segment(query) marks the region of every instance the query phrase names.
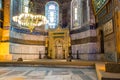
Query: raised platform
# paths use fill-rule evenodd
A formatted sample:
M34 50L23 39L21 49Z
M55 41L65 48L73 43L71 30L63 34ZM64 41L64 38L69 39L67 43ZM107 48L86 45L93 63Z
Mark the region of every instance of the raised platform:
M59 66L64 67L62 66L66 67L64 66L69 67L80 67L84 66L89 67L94 67L96 62L94 61L87 61L73 60L71 62L64 60L58 60L54 59L56 60L52 59L53 60L49 59L39 59L41 60L27 61L0 61L0 66L47 66L51 67L49 66L57 67L61 67Z
M66 60L62 60L50 59L39 59L41 60L28 61L30 60L18 61L0 61L0 67L39 67L37 66L44 67L49 67L47 68L51 67L54 68L52 67L65 68L63 67L68 68L68 67L72 69L78 68L80 69L82 68L87 69L89 68L96 69L98 80L120 80L120 73L114 73L106 72L105 66L106 62L92 61L85 61L77 60L73 60L70 62Z
M116 73L106 72L105 65L105 63L96 63L95 65L97 74L98 80L120 80L120 73ZM115 68L115 67L114 66L114 68Z

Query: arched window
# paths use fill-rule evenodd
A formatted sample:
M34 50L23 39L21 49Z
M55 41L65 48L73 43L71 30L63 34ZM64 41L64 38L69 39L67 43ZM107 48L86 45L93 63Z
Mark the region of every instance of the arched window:
M70 28L74 29L79 28L81 26L82 18L82 9L81 11L82 7L81 2L83 1L79 0L72 0L71 5L71 14L72 12L71 17L71 25L72 27Z
M0 28L3 28L3 9L2 11L3 7L3 0L0 0ZM1 33L0 32L0 34L1 34Z
M53 29L57 27L59 22L59 6L57 2L53 1L49 1L45 6L45 16L47 17L48 23L46 25L46 29L51 28Z
M0 0L0 9L2 9L2 0Z
M23 11L24 13L28 13L29 11L29 0L23 0Z
M71 5L71 29L77 29L82 27L82 26L87 24L88 22L89 24L89 0L72 0Z

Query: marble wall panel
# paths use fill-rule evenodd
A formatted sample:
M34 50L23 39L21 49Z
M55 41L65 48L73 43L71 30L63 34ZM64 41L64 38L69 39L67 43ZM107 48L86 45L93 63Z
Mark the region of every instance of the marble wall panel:
M111 35L104 37L104 45L105 53L110 53L108 52L113 53L116 51L115 42L114 34L111 34Z
M93 41L93 39L97 36L96 31L96 30L89 29L91 30L87 30L82 32L71 34L71 40L74 40L72 41L76 40L80 40L84 39L87 41L86 42L78 44L76 44L72 45L72 54L74 58L78 58L77 57L80 59L85 60L93 60L97 59L96 54L97 52L98 54L97 42ZM91 40L87 40L86 39L90 38L89 39ZM77 54L78 51L78 56Z
M21 53L25 54L23 53L36 54L34 53L38 54L41 53L45 53L45 46L40 46L32 45L28 45L18 44L10 43L10 53Z
M13 31L10 32L10 37L19 39L28 40L41 41L45 41L45 36L43 35L32 35L28 34L20 33Z
M21 57L25 60L32 60L39 59L39 54L41 54L41 57L44 57L45 51L45 46L43 45L29 45L14 43L10 43L10 52L12 55L12 59L15 60L16 60ZM28 41L26 40L31 41L45 41L45 37L47 37L41 34L39 35L29 34L19 33L13 30L11 30L10 35L11 38L13 38Z
M72 53L74 54L75 53L76 55L77 51L80 53L97 53L98 49L97 48L97 44L95 43L85 43L87 44L82 44L72 45Z
M87 31L79 33L73 34L71 36L72 41L73 40L86 38L87 37L92 37L96 36L96 31L94 30L87 30Z
M75 60L77 57L82 60L96 60L97 59L98 61L99 57L97 55L98 52L97 43L84 43L86 44L82 44L72 45L72 55ZM77 53L78 51L78 55Z
M89 54L85 53L87 54L81 54L81 52L78 56L78 60L97 60L104 61L105 59L105 55L103 54L91 54L87 53ZM73 59L77 59L77 54L73 54L72 57L73 55Z
M24 60L38 60L39 59L39 55L36 55L32 54L34 55L30 55L18 54L12 54L12 60L17 60L18 58L22 58Z

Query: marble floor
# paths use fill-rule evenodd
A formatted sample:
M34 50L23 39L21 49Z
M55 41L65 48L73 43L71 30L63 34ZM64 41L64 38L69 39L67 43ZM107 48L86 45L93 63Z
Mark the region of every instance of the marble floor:
M78 68L60 68L44 67L0 67L0 80L97 80L96 73L95 69Z

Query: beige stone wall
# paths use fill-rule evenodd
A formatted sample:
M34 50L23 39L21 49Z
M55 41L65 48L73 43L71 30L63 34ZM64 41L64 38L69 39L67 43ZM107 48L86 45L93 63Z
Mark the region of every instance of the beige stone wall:
M119 44L117 43L116 42L116 36L117 38L116 32L120 32L116 30L119 30L115 27L117 26L116 19L116 14L117 16L116 11L118 8L118 5L117 7L118 2L116 4L116 1L118 1L120 2L119 0L109 0L109 2L105 5L100 10L96 15L96 22L98 23L97 34L97 43L99 51L100 52L101 52L101 48L104 47L104 53L103 53L105 58L108 60L113 61L115 61L117 57L116 56L117 51L116 48L116 44ZM101 42L105 45L102 46L100 45L101 41L100 39L101 37L100 31L102 30L103 32L103 42ZM117 8L115 8L116 6Z
M13 53L11 54L12 56L12 60L16 60L21 57L23 60L34 60L39 59L39 53L41 56L41 58L43 58L45 53L45 46L37 45L26 45L22 44L10 43L10 53Z
M12 58L10 54L9 53L9 42L1 42L0 45L0 58L1 62L2 60L6 61L7 60L11 60Z
M116 51L115 42L115 38L114 33L104 38L104 45L105 53L114 53Z
M116 22L115 20L116 26L115 24L116 28L115 26L116 36L116 44L118 56L119 60L120 58L120 0L115 0L116 10L116 16L115 14L116 17L115 18Z
M106 36L103 35L104 41L104 54L105 53L111 52L111 53L116 51L115 48L115 33L114 32ZM103 47L102 45L101 47L100 44L100 36L101 38L100 32L102 29L104 35L104 31L103 26L102 26L98 28L97 31L97 43L99 52L101 52L100 49L102 47Z
M10 26L10 0L4 0L4 21L3 26Z
M2 29L0 27L0 42L2 38Z
M3 19L4 17L3 25L3 29L0 29L0 40L3 42L0 42L0 60L11 60L11 56L9 50L9 34L10 20L10 0L4 0L4 6L3 10L4 8L3 12L4 10Z
M3 9L4 13L3 17L4 17L3 25L2 38L3 41L8 40L9 40L9 34L10 20L10 0L4 0L4 11Z
M103 35L103 42L102 43L105 45L101 46L101 42L100 37L101 37L100 31L102 30L104 35L104 29L103 28L105 27L101 26L98 28L97 29L97 47L100 54L102 54L104 55L100 57L103 59L107 59L106 58L111 55L114 56L114 58L112 57L113 60L115 57L115 53L116 55L115 51L116 53L116 46L115 37L115 33L114 32L106 36ZM104 47L104 53L101 53L101 48ZM110 55L108 55L109 53Z

